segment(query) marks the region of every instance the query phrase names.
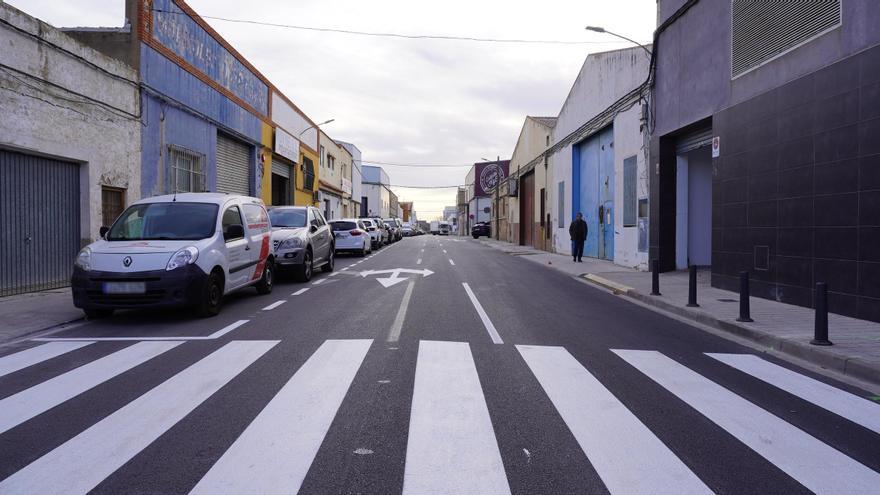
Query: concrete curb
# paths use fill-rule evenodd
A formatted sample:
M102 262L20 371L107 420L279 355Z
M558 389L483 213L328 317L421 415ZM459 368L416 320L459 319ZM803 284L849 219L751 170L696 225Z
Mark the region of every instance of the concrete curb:
M623 295L660 309L708 326L752 341L789 355L838 372L845 375L880 386L880 367L856 358L844 356L807 343L780 337L730 321L720 319L703 312L692 310L669 303L657 297L644 294L626 286L592 274L585 274L580 277L619 295Z

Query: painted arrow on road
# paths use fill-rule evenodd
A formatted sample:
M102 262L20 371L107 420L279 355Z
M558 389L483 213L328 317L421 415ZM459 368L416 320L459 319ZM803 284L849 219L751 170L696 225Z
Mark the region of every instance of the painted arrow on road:
M390 287L400 282L407 280L407 278L399 278L400 273L407 273L419 275L426 277L434 273L433 271L427 269L419 270L400 268L395 269L381 270L368 270L360 272L360 275L365 278L370 275L389 274L391 275L388 277L380 277L375 279L386 288Z

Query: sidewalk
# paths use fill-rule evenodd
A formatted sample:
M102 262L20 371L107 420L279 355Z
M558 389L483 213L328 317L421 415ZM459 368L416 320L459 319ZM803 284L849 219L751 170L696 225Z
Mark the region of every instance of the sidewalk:
M660 277L660 296L651 296L651 273L633 270L602 260L585 257L583 263L573 263L570 256L550 253L495 240L479 240L482 244L589 281L620 294L711 327L743 337L776 350L856 378L880 385L880 324L829 313L829 338L835 345L827 347L809 345L814 329L814 313L812 309L754 297L750 299L752 323L743 323L735 321L739 314L739 293L710 287L710 272L702 271L698 274L698 308L686 307L688 295L688 275L685 271L664 273Z
M0 298L0 344L50 328L84 318L83 312L73 306L72 297L69 288L56 289L4 297Z

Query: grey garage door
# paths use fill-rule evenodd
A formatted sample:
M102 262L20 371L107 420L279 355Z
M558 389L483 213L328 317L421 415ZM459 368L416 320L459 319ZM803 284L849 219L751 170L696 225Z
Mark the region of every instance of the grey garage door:
M223 193L250 195L250 160L252 147L218 133L217 140L217 170L216 191Z
M79 165L5 150L0 150L0 296L68 286L74 259L80 248L80 192Z

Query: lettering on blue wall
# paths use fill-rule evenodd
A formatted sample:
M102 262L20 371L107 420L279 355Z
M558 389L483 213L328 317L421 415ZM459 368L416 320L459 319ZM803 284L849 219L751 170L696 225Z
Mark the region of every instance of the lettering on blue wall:
M252 72L190 17L170 0L154 0L153 35L158 41L258 111L265 115L268 111L268 87Z

